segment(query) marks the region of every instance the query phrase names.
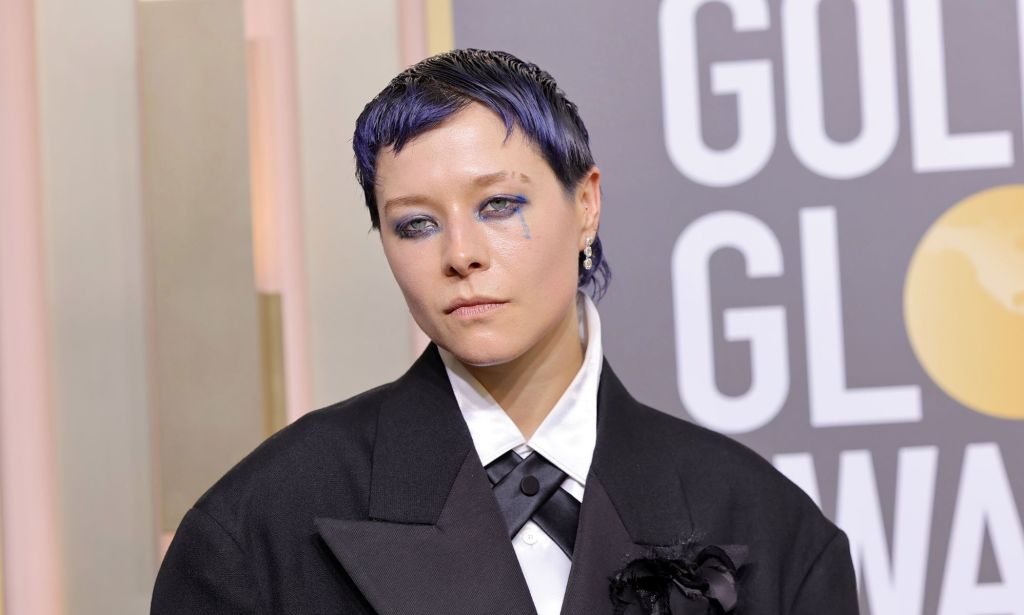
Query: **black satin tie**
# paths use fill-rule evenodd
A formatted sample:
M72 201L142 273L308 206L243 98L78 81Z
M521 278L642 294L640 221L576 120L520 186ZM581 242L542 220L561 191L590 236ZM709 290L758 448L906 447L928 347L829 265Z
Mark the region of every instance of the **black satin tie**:
M498 503L507 524L510 539L516 535L527 521L532 519L563 551L571 560L574 546L580 509L579 502L559 487L567 475L535 451L524 460L512 450L485 467Z

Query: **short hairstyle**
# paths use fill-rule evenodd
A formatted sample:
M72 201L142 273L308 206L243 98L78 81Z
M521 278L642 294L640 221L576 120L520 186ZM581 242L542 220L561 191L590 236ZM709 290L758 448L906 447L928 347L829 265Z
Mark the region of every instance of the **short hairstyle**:
M508 137L517 127L536 146L568 194L572 193L594 164L587 130L576 108L547 72L506 52L471 49L459 49L430 57L403 71L366 105L357 120L353 140L357 179L362 187L373 229L379 229L380 223L375 193L377 155L382 148L391 147L397 153L412 139L438 125L473 102L482 104L498 115L505 124ZM595 237L592 246L593 268L583 268L583 254L579 260L578 287L591 286L595 299L603 295L611 276L599 237Z

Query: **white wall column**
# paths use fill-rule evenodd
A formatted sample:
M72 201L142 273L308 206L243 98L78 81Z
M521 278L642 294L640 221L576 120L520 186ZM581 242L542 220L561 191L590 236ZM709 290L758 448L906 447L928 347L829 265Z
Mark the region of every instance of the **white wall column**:
M136 4L131 0L100 0L89 2L36 0L36 43L41 163L48 311L52 319L48 332L48 350L52 363L52 390L58 457L60 519L63 538L62 562L68 608L77 615L146 612L157 562L149 375L147 266L140 189Z
M29 0L4 0L0 5L0 526L3 548L0 557L0 615L58 615L62 601L53 427L47 335L49 309L46 303L44 248L39 186L33 1Z
M321 406L343 399L400 375L410 365L410 318L402 296L391 276L376 232L370 232L370 221L354 172L351 138L357 116L365 105L400 69L397 2L295 0L296 77L299 107L301 176L302 182L313 406Z

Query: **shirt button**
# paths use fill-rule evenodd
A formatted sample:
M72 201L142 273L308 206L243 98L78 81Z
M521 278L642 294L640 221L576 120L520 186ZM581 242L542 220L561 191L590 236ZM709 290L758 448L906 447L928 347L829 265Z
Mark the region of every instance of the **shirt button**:
M532 531L527 531L523 537L523 541L528 545L533 546L537 541L537 537L536 533Z
M539 480L535 477L531 475L526 475L521 481L520 486L521 492L527 496L531 496L535 495L539 492L540 488Z

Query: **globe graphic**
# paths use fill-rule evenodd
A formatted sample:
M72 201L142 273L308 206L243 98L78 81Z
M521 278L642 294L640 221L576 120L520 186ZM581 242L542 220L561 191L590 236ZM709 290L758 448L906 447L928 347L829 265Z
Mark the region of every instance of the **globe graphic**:
M965 198L942 215L928 230L918 245L910 263L904 286L904 319L913 351L927 374L944 392L967 408L995 417L1024 420L1024 185L1008 185L985 190Z

